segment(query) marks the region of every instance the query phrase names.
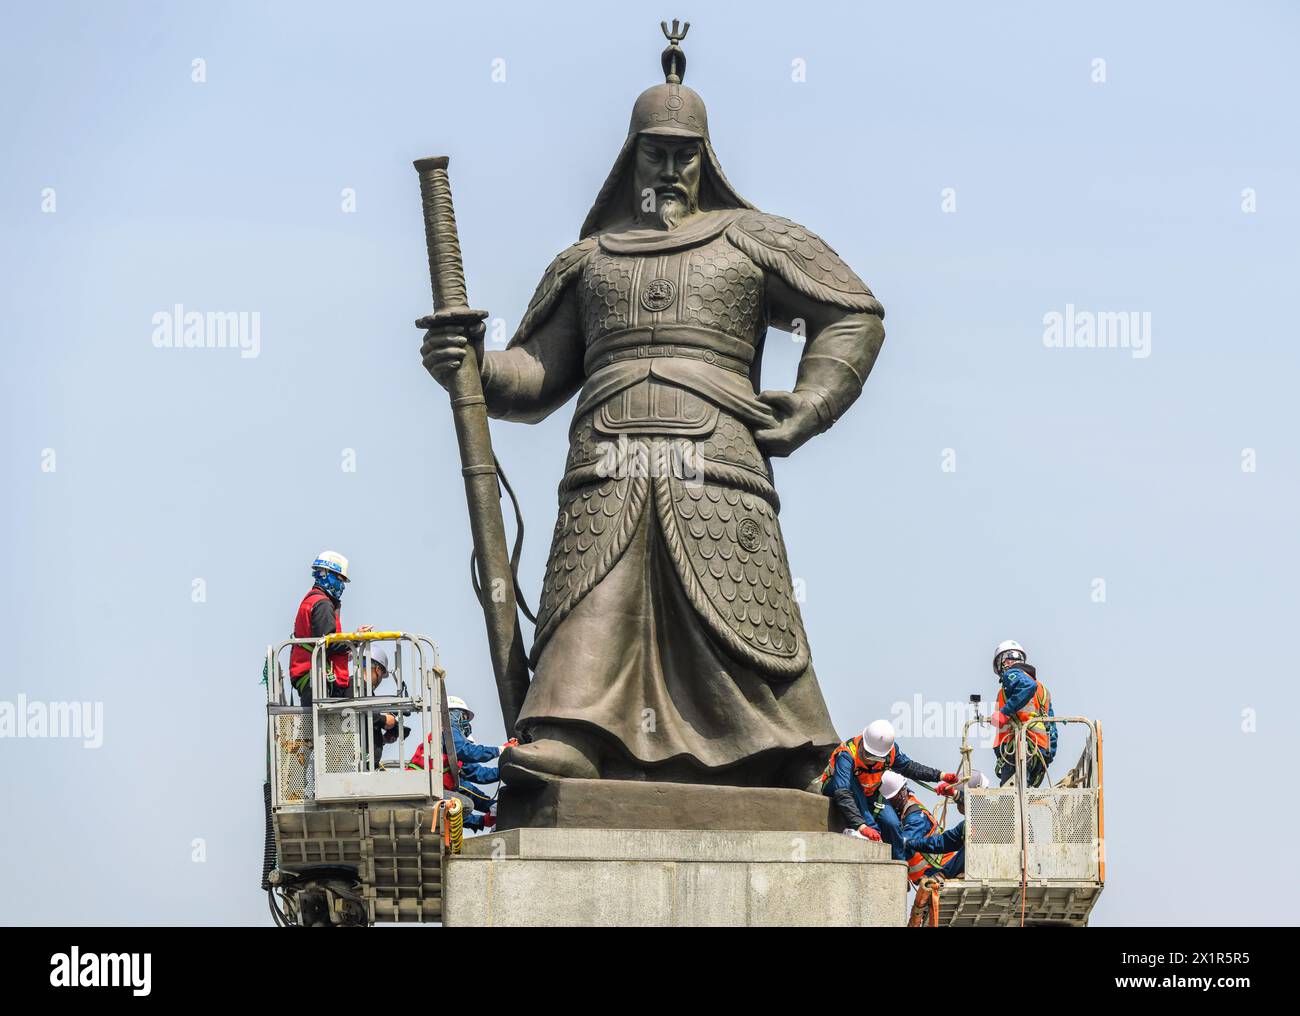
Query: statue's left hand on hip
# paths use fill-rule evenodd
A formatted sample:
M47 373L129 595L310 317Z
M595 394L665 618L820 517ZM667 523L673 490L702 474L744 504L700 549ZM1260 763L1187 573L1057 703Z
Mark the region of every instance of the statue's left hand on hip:
M820 421L816 406L810 397L800 393L787 391L764 391L757 397L772 409L777 420L774 426L759 429L754 432L755 439L764 454L774 457L786 457L820 431Z

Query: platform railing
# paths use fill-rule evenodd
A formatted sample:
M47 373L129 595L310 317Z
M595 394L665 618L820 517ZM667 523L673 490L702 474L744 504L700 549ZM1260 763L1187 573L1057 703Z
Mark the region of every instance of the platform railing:
M1100 724L1084 717L1036 717L1027 724L1014 723L1016 773L1013 786L966 790L966 848L965 871L967 880L1008 881L1044 884L1067 882L1104 882L1104 818ZM1048 725L1082 724L1088 728L1088 738L1078 763L1071 771L1069 785L1029 787L1026 776L1028 752L1027 733L1030 727L1042 728ZM969 769L969 729L988 720L978 716L967 722L963 730L963 769Z
M341 633L317 639L290 639L267 649L268 764L274 808L349 801L442 798L442 753L452 759L444 682L436 645L425 636L394 631ZM280 659L296 645L311 652L311 708L295 704L295 689ZM395 681L398 694L373 695L367 680L375 644L392 643L391 678ZM345 697L329 698L330 655L341 643L347 645L351 678ZM383 712L397 717L396 758L381 761L374 720ZM419 769L408 766L412 745L426 737L425 766ZM413 716L419 718L419 734L406 724Z

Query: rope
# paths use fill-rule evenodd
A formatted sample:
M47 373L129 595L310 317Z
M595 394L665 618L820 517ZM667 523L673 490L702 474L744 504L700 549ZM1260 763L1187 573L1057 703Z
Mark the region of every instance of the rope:
M1022 863L1021 906L1020 920L1019 927L1024 928L1027 889L1027 828L1028 818L1022 806L1021 823L1021 841L1020 848ZM1017 737L1016 742L1017 766L1018 770L1024 769L1026 777L1028 783L1027 768L1027 763L1024 757L1021 738ZM1017 792L1022 801L1027 803L1027 788L1018 788Z
M943 884L942 877L926 875L922 878L917 886L916 896L907 927L939 927L940 891Z

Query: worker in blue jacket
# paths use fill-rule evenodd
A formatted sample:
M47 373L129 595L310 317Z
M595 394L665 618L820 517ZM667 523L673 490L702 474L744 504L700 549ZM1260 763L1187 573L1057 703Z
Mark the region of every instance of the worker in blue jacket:
M905 785L889 801L899 813L906 842L903 849L893 852L894 859L907 860L909 867L909 879L914 886L923 877L937 873L946 878L955 878L964 873L964 820L951 829L943 830L935 820L906 789ZM990 782L983 773L977 771L971 774L967 787L974 789L988 788ZM965 786L947 794L955 799L958 810L965 816ZM895 789L892 781L885 784L886 790Z
M898 772L888 771L882 775L880 791L888 806L898 818L903 842L891 846L891 859L908 862L909 881L914 885L924 876L934 870L928 860L911 849L910 843L927 837L942 829L932 815L911 792L906 779Z
M932 875L937 872L945 878L955 878L964 873L964 834L965 820L953 827L915 840L908 838L906 848L913 857L924 859L923 875ZM912 868L909 864L909 878L912 878Z
M471 723L474 714L463 700L456 696L449 696L447 700L449 724L456 757L454 767L444 752L442 756L443 787L461 798L466 808L464 823L467 828L477 831L495 825L495 794L489 794L479 784L499 783L499 771L497 766L487 764L499 757L503 747L481 745L473 739ZM433 741L431 733L422 744L417 747L408 764L408 768L426 768L425 745L432 746Z
M996 730L994 748L996 757L995 772L1001 786L1015 776L1015 742L1013 720L1026 726L1026 775L1028 786L1039 787L1057 750L1057 723L1036 724L1032 722L1037 716L1054 716L1050 694L1036 676L1036 669L1028 663L1025 651L1018 642L1007 640L997 646L993 661L993 668L999 679L1000 686L997 698L997 710L989 717Z
M892 847L901 849L904 839L898 815L886 803L879 789L883 776L891 771L909 779L927 782L940 782L941 789L957 782L956 773L945 773L913 761L896 747L894 726L884 719L870 723L861 734L844 742L835 749L821 777L823 793L832 798L849 830L867 839L888 842Z
M465 701L457 696L449 696L447 702L453 742L459 766L459 780L455 792L472 801L473 809L465 815L465 824L469 829L480 830L496 823L492 809L496 794L490 794L479 785L499 783L500 779L498 766L488 764L499 758L502 747L479 744L473 737L471 724L474 714Z

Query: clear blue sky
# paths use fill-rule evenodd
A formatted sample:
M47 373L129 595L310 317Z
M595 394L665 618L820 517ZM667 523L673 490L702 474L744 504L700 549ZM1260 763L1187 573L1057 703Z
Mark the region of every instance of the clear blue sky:
M1282 796L1294 773L1298 469L1294 303L1300 211L1296 10L1288 4L745 4L694 1L684 8L630 4L7 4L0 31L0 318L5 336L1 612L8 635L3 698L103 702L104 745L0 738L3 922L261 922L262 648L286 635L314 553L331 546L353 559L345 621L426 632L440 643L455 692L482 705L481 739L501 738L481 623L467 586L468 529L445 396L420 368L414 319L430 307L413 157L450 154L471 299L513 328L548 260L571 241L621 141L633 97L659 78L660 18L690 18L688 80L708 101L716 148L732 183L756 205L804 223L832 243L885 303L889 338L862 400L836 429L777 467L785 529L819 674L838 727L847 734L917 693L936 703L994 694L990 650L1008 636L1026 644L1060 710L1105 722L1109 880L1095 923L1273 923L1295 915L1294 879L1261 894L1246 830L1267 828L1286 844L1300 831ZM530 531L522 575L531 599L541 582L569 410L534 428L496 426L498 452L521 493ZM175 306L261 315L261 354L154 348L152 316ZM1045 347L1043 316L1066 308L1151 314L1151 353ZM774 333L765 364L768 386L791 382L799 347ZM911 756L949 768L957 759L955 736L902 738Z

